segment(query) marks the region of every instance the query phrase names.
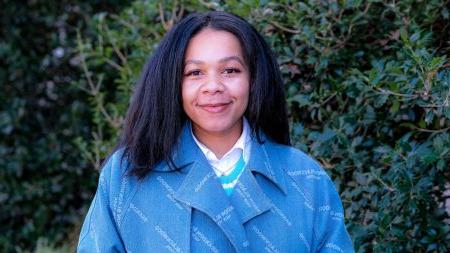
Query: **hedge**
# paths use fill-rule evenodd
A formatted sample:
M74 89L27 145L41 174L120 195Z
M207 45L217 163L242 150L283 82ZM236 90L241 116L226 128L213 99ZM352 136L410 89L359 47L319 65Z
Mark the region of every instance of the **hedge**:
M89 138L92 127L89 100L79 88L70 83L83 77L77 65L76 38L77 30L87 32L89 16L101 11L115 12L122 9L122 1L73 1L63 0L61 1L1 1L0 18L0 252L20 252L34 248L40 237L46 237L51 241L59 242L66 241L70 233L74 234L84 212L83 208L92 198L92 193L95 188L97 175L92 172L89 163L81 157L80 152L73 140L77 137Z
M90 131L89 135L71 136L75 154L79 156L83 170L76 172L86 176L75 178L82 192L91 191L83 198L73 187L63 191L79 201L65 206L82 220L95 189L97 173L96 169L115 144L134 85L144 63L166 31L182 17L194 11L223 10L241 15L261 31L276 53L286 86L290 123L294 145L317 158L334 180L343 201L347 226L358 252L447 252L450 248L449 214L445 210L444 192L450 181L449 163L450 159L450 63L447 57L450 51L449 12L446 2L408 0L396 2L384 0L372 1L216 1L146 1L138 0L118 13L101 12L94 15L87 31L80 30L77 36L77 55L75 59L81 73L78 79L74 79L72 86L89 98L73 99L89 112L82 115L67 114L75 118L82 116ZM65 188L71 181L65 178L58 183ZM43 198L51 196L50 191L40 191ZM50 239L58 241L58 237L51 234ZM23 202L27 209L34 204ZM24 191L21 196L33 196ZM61 228L61 233L66 233L68 228ZM55 208L62 206L55 200ZM34 217L40 219L45 216L39 214ZM0 236L0 241L11 237ZM7 206L10 215L13 207ZM35 231L45 234L45 229ZM65 162L64 156L57 162ZM20 234L27 237L23 229ZM54 172L56 178L62 175Z

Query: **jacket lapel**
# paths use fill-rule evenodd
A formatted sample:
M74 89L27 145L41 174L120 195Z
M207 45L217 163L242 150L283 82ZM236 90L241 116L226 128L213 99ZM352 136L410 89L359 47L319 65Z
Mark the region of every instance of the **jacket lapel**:
M175 193L174 198L206 214L219 226L230 241L237 252L248 252L248 243L245 230L241 223L239 216L222 187L220 182L201 151L197 146L192 138L189 126L185 126L182 132L179 145L173 157L174 162L177 167L185 167L189 164L187 173L181 185Z
M243 224L271 209L273 205L272 202L258 183L254 174L261 174L285 194L284 176L282 172L275 170L280 169L276 166L272 166L266 149L271 147L265 147L271 143L264 139L264 144L259 143L256 138L252 138L250 159L244 171L240 176L232 194L230 198L233 205L239 214L241 221Z
M232 204L236 210L239 215L241 223L243 224L257 216L268 211L272 207L272 203L260 187L256 181L251 171L246 168L242 173L239 178L230 197Z
M256 136L252 138L251 151L250 159L248 164L248 168L254 173L257 173L262 175L267 179L286 196L286 188L283 168L280 167L280 161L278 161L278 152L276 145L280 144L275 144L268 139L264 134L261 134L263 143L260 143L256 140ZM271 155L269 158L269 154Z

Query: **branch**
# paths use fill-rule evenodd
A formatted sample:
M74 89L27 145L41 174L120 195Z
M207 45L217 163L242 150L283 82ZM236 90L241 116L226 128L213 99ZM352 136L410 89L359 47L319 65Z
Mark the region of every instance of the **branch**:
M413 98L417 98L419 96L416 94L405 94L394 92L389 90L383 89L376 87L374 87L374 90L377 92L384 94L393 95L401 97Z
M298 30L290 28L285 27L275 21L269 21L269 23L278 28L286 32L292 33L295 34L299 34L300 32L300 30Z
M414 126L412 126L414 129L422 132L433 133L439 133L446 132L450 130L450 127L449 127L442 129L435 130L429 129L425 129Z

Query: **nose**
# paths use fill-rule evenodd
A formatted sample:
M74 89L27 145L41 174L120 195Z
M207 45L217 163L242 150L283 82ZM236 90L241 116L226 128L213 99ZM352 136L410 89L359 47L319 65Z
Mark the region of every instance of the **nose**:
M214 94L223 92L225 87L221 79L216 75L211 75L210 78L207 78L206 82L203 84L201 89L202 93L210 94Z

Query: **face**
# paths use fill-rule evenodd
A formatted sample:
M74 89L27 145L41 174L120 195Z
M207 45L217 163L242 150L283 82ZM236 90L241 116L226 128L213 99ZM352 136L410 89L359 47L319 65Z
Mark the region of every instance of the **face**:
M182 95L183 109L192 122L194 133L203 135L228 136L239 136L242 128L242 117L248 105L249 93L249 72L244 60L242 49L239 40L231 33L224 31L219 31L208 28L207 27L190 39L185 56L185 64L182 85Z

